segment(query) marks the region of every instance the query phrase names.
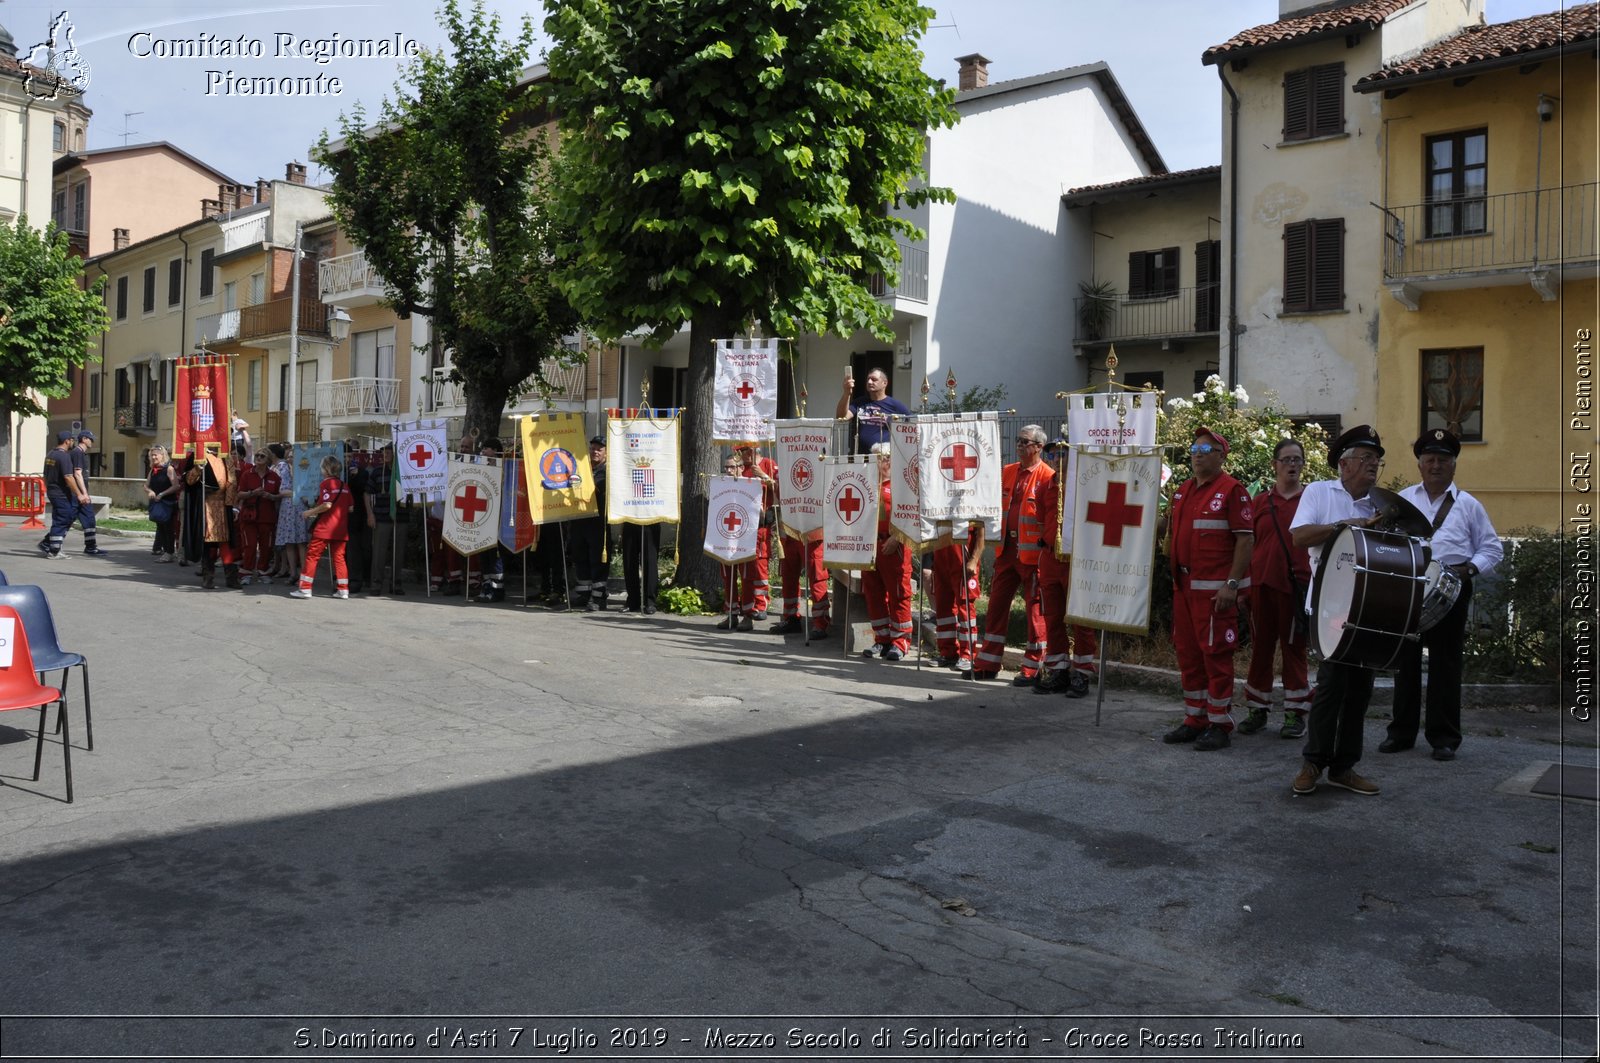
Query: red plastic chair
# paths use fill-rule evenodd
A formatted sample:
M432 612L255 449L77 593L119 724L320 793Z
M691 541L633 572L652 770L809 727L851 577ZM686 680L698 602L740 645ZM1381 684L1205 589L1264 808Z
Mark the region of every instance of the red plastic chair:
M10 667L0 667L0 711L39 708L40 718L33 776L34 782L40 778L46 720L49 706L62 702L62 694L58 688L45 686L39 683L22 618L16 610L7 606L0 606L0 620L12 619L12 656ZM65 714L61 712L60 719L66 788L66 802L71 803L73 799L70 753L71 747Z

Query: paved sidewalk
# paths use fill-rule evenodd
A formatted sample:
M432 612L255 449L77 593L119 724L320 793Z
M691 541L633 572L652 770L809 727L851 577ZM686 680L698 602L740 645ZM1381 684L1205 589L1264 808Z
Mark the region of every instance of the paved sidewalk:
M5 1056L374 1055L342 1042L318 1053L322 1029L416 1035L475 1022L507 1041L511 1024L602 1036L588 1054L629 1055L605 1043L615 1015L669 1031L668 1043L634 1055L782 1055L789 1027L840 1037L839 1058L869 1054L879 1015L895 1016L893 1054L972 1057L1554 1058L1595 1050L1596 807L1525 795L1529 769L1560 760L1595 765L1595 732L1546 710L1473 710L1457 761L1376 754L1383 722L1369 719L1362 769L1384 787L1376 799L1330 789L1292 797L1299 745L1266 731L1209 754L1159 742L1182 712L1171 696L1109 684L1099 728L1092 697L1078 701L843 655L839 644L714 631L714 619L547 612L445 599L288 600L283 587L203 592L189 569L151 563L147 545L110 541L111 557L40 560L28 532L0 528L0 571L47 589L66 646L90 656L95 684L95 751L74 750L76 803L62 804L60 747L47 743L41 782L31 783L31 716L0 717L0 855L10 982L3 1016L89 1014L115 1017L59 1022L2 1018ZM754 1030L774 1021L779 1048L747 1052L706 1048L705 1029ZM145 1023L141 1014L272 1016ZM944 1042L902 1041L906 1028L941 1029Z

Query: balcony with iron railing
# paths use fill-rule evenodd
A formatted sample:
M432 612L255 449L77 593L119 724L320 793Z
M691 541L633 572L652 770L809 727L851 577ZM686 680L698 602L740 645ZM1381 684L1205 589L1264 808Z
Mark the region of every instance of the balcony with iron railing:
M911 244L904 241L896 241L901 257L898 282L891 287L883 273L867 274L866 285L872 296L879 298L893 298L924 303L928 302L929 282L929 252L925 246Z
M400 412L399 402L401 380L392 378L358 377L317 383L316 406L319 417L324 419L395 415Z
M127 434L150 433L157 429L157 403L153 398L146 401L115 407L113 413L113 423L116 430Z
M1075 344L1082 345L1132 340L1158 340L1214 335L1220 331L1220 285L1210 284L1193 287L1187 287L1131 298L1124 292L1113 292L1104 300L1081 296L1074 300ZM1085 324L1097 316L1085 308L1092 303L1098 303L1105 311L1105 320L1095 328Z
M376 268L369 263L364 249L322 261L318 263L319 292L323 301L349 307L356 307L376 304L385 297L385 281Z
M1383 266L1386 283L1418 290L1482 286L1530 281L1543 293L1549 291L1545 272L1553 268L1575 269L1587 277L1595 274L1597 258L1597 183L1436 201L1382 209L1384 220Z
M581 402L586 398L586 363L563 365L556 359L546 359L543 364L543 375L551 390L549 396L552 401ZM449 368L439 368L432 371L431 386L432 410L437 411L466 408L464 385L448 380ZM533 407L544 401L533 376L519 385L509 405Z
M240 309L235 309L200 317L196 321L196 339L204 343L220 343L233 341L239 339Z

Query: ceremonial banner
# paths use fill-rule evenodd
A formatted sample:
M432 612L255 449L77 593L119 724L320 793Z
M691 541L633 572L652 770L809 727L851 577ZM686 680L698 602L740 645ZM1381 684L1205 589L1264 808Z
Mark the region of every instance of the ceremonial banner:
M1143 634L1148 632L1161 467L1160 451L1153 448L1142 454L1106 454L1095 449L1077 452L1074 517L1077 530L1073 553L1066 619L1070 622L1106 630Z
M894 420L890 424L891 457L889 475L891 482L890 512L889 517L892 535L913 549L919 549L938 538L936 525L923 519L920 497L919 472L920 468L919 439L920 425L913 420Z
M523 473L522 462L517 459L505 459L501 466L501 498L498 540L503 549L516 553L537 545L539 537L539 526L533 523L529 511L527 483Z
M780 527L783 534L804 540L821 539L824 486L820 469L820 457L829 449L834 421L828 418L806 419L783 419L775 422L776 447L775 451L779 472Z
M224 357L212 355L182 356L176 359L175 381L174 436L173 455L184 453L192 446L215 445L226 452L229 447L231 419L228 406L228 367Z
M1120 446L1150 447L1156 445L1156 427L1159 396L1157 392L1137 391L1068 395L1068 442L1075 446L1107 447Z
M750 340L717 340L717 357L713 396L713 442L718 443L769 442L774 439L774 422L777 412L779 341L774 339Z
M437 499L445 493L448 477L446 427L444 420L420 420L396 423L393 427L399 493L406 496Z
M325 477L321 469L323 460L331 456L340 460L342 478L348 475L344 470L344 444L337 441L303 442L293 444L292 463L292 474L293 504L304 510L315 505L321 483Z
M744 477L713 476L708 478L710 492L704 549L706 554L726 564L736 564L755 559L758 552L759 526L763 497L762 483L757 479Z
M1057 512L1049 514L1041 514L1039 519L1054 521L1057 532L1054 549L1056 558L1065 559L1072 554L1074 538L1076 451L1069 444L1065 454L1054 463L1057 476Z
M830 571L871 568L876 566L877 531L880 491L876 457L871 455L823 456L821 463L825 479L823 518L823 564Z
M531 519L540 524L559 522L598 515L598 504L588 452L583 417L577 414L547 412L521 421L522 445Z
M676 409L630 409L608 409L607 433L609 473L607 479L606 517L608 524L638 524L675 523L681 520L680 473L680 411Z
M499 458L451 453L448 460L449 477L442 535L445 542L463 555L470 555L497 547L501 504L502 471Z
M998 539L1002 517L1001 471L1005 460L1000 446L998 413L997 412L937 414L918 417L919 481L925 544L951 536L964 542L967 524L981 521L991 542Z

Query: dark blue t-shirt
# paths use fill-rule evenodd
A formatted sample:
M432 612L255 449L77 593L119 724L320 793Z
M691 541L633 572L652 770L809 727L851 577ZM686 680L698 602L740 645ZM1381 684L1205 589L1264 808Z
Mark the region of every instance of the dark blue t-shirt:
M908 416L911 411L902 403L891 395L879 400L849 405L857 424L856 431L857 438L856 453L868 453L873 445L890 440L889 424L891 415Z

